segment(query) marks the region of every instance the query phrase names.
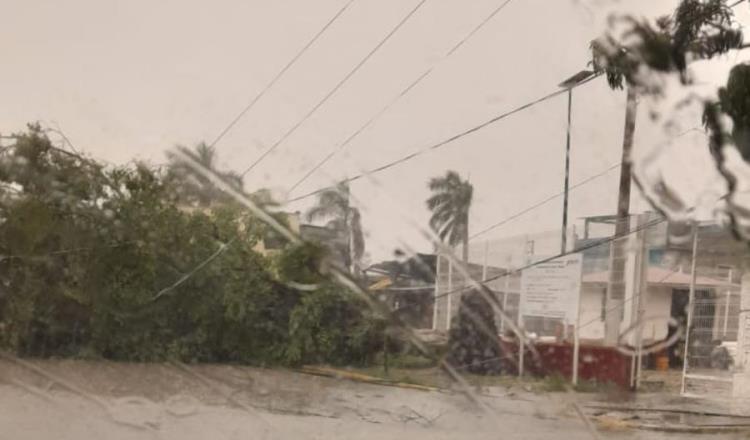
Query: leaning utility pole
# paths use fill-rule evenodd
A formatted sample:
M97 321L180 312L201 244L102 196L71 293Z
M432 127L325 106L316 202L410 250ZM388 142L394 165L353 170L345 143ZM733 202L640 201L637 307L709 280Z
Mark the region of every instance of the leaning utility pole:
M629 232L629 218L631 179L631 163L630 159L635 129L637 104L635 91L632 87L628 87L624 133L617 209L615 231L615 238L610 244L609 275L606 293L605 310L605 345L612 346L616 345L619 337L621 317L623 312L625 292L625 279L624 275L627 256L627 240L624 236Z

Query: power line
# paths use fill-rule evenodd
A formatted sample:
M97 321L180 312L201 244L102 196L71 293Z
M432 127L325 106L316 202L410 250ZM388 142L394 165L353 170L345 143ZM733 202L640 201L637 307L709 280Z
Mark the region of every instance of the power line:
M565 190L548 197L543 200L520 211L476 233L468 238L473 239L488 232L509 222L565 194ZM605 170L589 177L578 183L570 187L570 190L577 188L605 175L611 171L620 167L620 162L609 167Z
M572 250L566 252L562 252L556 255L534 262L513 270L491 277L478 283L486 288L486 283L522 272L526 270L568 255L579 253L614 241L618 239L623 238L651 227L667 221L667 217L661 217L640 225L622 234L616 234L610 237L604 238ZM471 288L471 286L462 286L462 287L437 295L433 296L433 301L443 297L455 294Z
M243 177L263 160L280 145L303 124L321 107L366 63L413 15L429 0L421 0L414 8L407 13L373 49L345 76L306 114L269 148L265 151L247 168L239 175Z
M162 296L170 292L178 287L211 262L218 257L230 247L237 239L237 237L233 237L229 242L220 244L216 251L193 268L190 272L186 273L171 285L160 290L157 294L152 297L151 301L155 301Z
M239 122L246 113L252 109L255 105L280 79L298 60L330 27L348 8L355 0L348 0L334 15L312 38L308 43L299 50L296 54L275 76L265 87L264 89L253 98L247 106L242 109L239 113L219 134L209 146L213 147Z
M567 94L569 89L565 89L550 93L537 99L494 117L482 123L436 143L398 159L350 178L341 180L338 184L347 183L358 180L367 175L383 171L393 167L451 143L463 137L478 131L494 123L553 98L562 94ZM288 203L311 197L333 187L334 186L328 186L288 200ZM596 74L572 87L576 88L600 76L600 74Z
M428 76L430 75L437 65L437 63L430 67L413 81L392 100L377 113L356 130L356 131L335 148L293 185L287 192L290 193L330 160L333 156L345 148L364 131L373 124L394 105L399 101ZM455 52L513 0L506 0L497 7L444 55L438 63L444 61Z
M739 0L728 6L729 8L733 8L744 2L746 0Z
M520 211L492 225L469 237L471 239L473 239L509 222L561 196L565 194L565 190L556 194L550 196L543 200ZM571 190L577 188L605 175L611 171L620 167L621 167L621 163L617 163L602 171L601 172L587 178L569 188ZM693 127L683 131L669 139L668 142L673 141L686 135L693 131L697 131L705 135L705 133L698 128L700 127Z
M593 242L570 251L562 252L556 255L534 262L513 270L482 280L479 284L486 288L486 283L492 281L523 272L523 271L568 255L579 253L614 241L620 239L662 223L669 219L662 215L661 218L655 218L655 219L640 225L622 234L616 234ZM433 297L433 300L461 292L472 287L470 286L464 286ZM694 212L695 206L688 208L687 212ZM725 194L718 199L720 200L724 199L730 194Z

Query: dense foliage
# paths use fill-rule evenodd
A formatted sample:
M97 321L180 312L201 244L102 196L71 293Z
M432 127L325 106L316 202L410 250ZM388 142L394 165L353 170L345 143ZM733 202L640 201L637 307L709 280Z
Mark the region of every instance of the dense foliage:
M308 362L354 363L367 361L381 330L361 302L341 288L329 284L320 273L323 251L308 244L287 246L276 260L253 251L258 241L269 233L264 224L226 199L210 200L212 191L200 192L195 181L155 170L145 165L109 169L92 160L53 146L37 127L33 127L0 153L0 345L16 353L35 356L91 356L122 360L154 361L171 358L186 361L230 361L257 364L298 364ZM312 289L295 289L294 283L314 283ZM189 206L185 206L185 181L190 188ZM195 209L196 205L212 209Z
M503 351L496 336L498 332L494 319L494 309L480 292L476 290L470 290L462 295L456 324L450 329L448 361L460 371L466 371L476 374L488 375L501 373L503 369L502 361Z
M645 92L658 93L651 82L654 73L677 73L684 85L692 81L688 71L688 65L690 61L711 59L734 49L743 48L743 34L740 26L735 22L733 8L724 0L681 0L673 14L661 17L654 22L630 16L618 17L612 21L623 26L614 28L612 32L621 31L618 35L611 32L591 43L594 70L605 73L611 88L622 88L624 82Z
M468 264L469 228L469 213L473 198L473 187L468 180L464 181L457 172L450 170L443 176L433 178L429 181L428 186L432 195L427 199L426 204L431 213L430 222L430 227L437 233L441 240L446 241L451 247L463 243L463 263Z
M358 275L362 269L362 260L365 250L364 234L361 222L361 214L358 208L351 205L350 198L350 189L348 183L339 183L336 187L325 190L318 194L316 204L307 213L308 220L327 220L326 226L345 238L342 242L331 243L336 250L343 258L344 269L348 270L352 273Z
M611 88L622 88L625 83L643 95L660 96L664 93L665 75L677 75L684 86L694 84L688 65L694 61L714 59L731 51L746 49L742 27L735 18L735 8L747 7L747 2L723 0L681 0L672 14L651 22L630 16L621 17L613 22L625 25L618 28L614 27L610 32L592 43L592 63L598 73L605 73ZM739 226L750 220L750 211L744 206L739 206L734 199L739 177L727 167L726 147L736 147L745 161L750 161L750 122L747 111L750 106L750 71L747 63L739 63L732 68L726 86L719 89L717 98L701 98L693 93L677 103L678 108L695 101L704 108L703 122L708 132L708 148L712 155L717 170L727 183L727 193L723 210L736 236L750 240L750 230ZM684 213L690 210L674 193L669 183L661 176L645 188L647 197L655 208L666 213ZM731 122L731 128L725 126L727 120Z

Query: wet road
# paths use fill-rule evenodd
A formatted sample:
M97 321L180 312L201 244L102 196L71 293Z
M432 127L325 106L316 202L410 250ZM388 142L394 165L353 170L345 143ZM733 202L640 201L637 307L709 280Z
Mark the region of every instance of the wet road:
M686 438L686 435L637 430L615 425L592 433L575 410L573 403L587 397L562 394L538 394L496 389L475 390L479 406L460 393L422 391L364 384L282 371L220 366L183 367L167 365L134 365L70 362L35 363L40 370L34 373L23 366L0 362L0 423L2 438L31 440L99 438L116 439L302 439L366 439L405 438L410 440L469 439L584 439L588 438L667 439ZM736 439L748 437L744 433L692 435L689 438Z

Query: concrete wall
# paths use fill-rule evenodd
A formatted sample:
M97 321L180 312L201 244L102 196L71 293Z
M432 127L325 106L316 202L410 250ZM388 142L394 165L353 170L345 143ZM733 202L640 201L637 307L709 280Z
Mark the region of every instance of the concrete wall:
M673 290L671 287L649 287L649 297L645 307L645 317L648 321L643 328L643 338L645 342L662 340L666 338L668 330L668 320L671 315L671 310ZM655 320L648 318L657 318Z
M645 317L648 321L644 324L643 331L644 342L661 340L667 337L668 321L671 311L672 287L650 287L647 296L645 308ZM606 287L598 284L584 284L581 291L580 320L581 325L580 336L582 340L598 341L604 339L604 322L602 318L602 304ZM625 330L631 325L626 319L621 326L621 331ZM647 318L659 318L657 321Z
M579 336L583 340L600 340L604 338L604 323L602 315L602 305L606 289L605 286L590 284L586 284L582 286L581 293L579 315L580 313L579 321L581 326Z

